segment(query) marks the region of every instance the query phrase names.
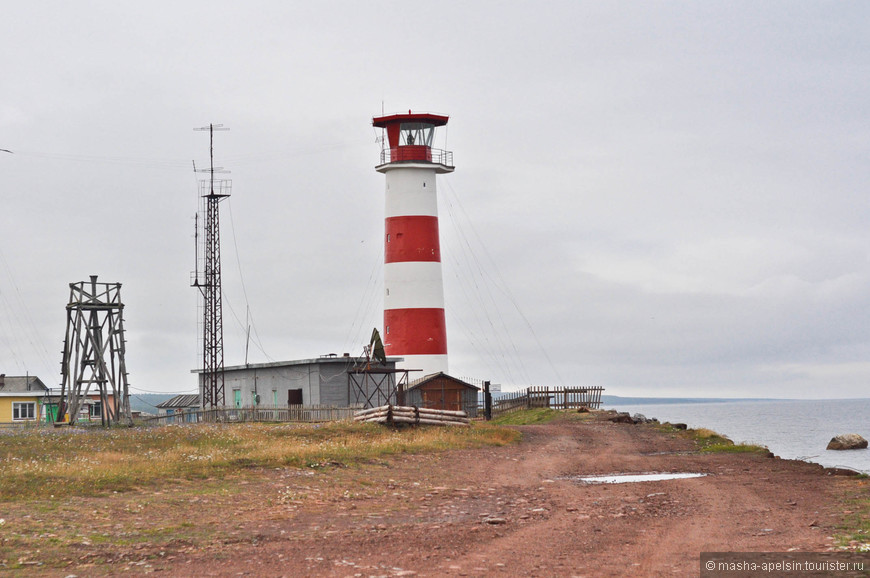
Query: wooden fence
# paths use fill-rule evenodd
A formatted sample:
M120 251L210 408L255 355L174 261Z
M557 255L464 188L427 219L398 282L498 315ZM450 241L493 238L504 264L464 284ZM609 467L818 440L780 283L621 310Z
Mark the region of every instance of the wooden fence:
M179 411L171 415L164 415L147 418L142 422L149 425L192 423L297 422L311 423L348 420L353 420L354 413L360 411L361 407L348 407L291 405L285 406L228 407ZM601 402L602 387L565 387L531 386L524 390L502 394L492 400L492 417L532 408L573 409L584 407L591 409L599 409ZM478 408L485 407L485 403L462 408L469 414L483 416L483 412L478 412Z
M603 387L565 387L531 386L529 388L516 392L503 394L492 400L492 418L508 413L533 408L572 409L583 407L597 410L600 406Z
M350 420L359 408L316 405L311 406L299 405L267 406L245 407L240 408L230 407L190 410L179 411L171 415L164 415L147 418L143 422L150 425L156 425L190 423L233 423L256 422L305 422L309 423Z

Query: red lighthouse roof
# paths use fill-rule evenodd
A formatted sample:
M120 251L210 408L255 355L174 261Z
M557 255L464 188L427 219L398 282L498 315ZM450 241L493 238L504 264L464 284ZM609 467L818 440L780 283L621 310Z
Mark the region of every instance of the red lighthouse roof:
M386 128L397 123L422 123L429 124L433 126L443 126L447 124L449 117L444 115L440 115L429 113L413 113L409 110L407 114L403 113L399 113L373 118L373 126L381 128Z

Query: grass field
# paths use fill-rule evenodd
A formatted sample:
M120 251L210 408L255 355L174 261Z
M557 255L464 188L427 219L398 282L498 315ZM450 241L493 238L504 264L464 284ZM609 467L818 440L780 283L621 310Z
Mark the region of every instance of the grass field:
M102 493L152 487L173 480L205 479L251 468L274 467L314 468L332 464L347 465L388 455L507 444L519 440L519 434L512 430L484 425L470 427L389 429L379 425L344 423L323 424L202 424L139 428L90 429L76 428L14 430L0 432L0 501L8 502L53 497L98 495Z

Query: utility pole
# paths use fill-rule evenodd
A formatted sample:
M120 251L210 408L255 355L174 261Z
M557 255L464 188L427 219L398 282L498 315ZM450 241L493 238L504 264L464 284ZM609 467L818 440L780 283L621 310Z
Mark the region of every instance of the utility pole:
M215 174L229 172L214 166L214 132L230 130L219 124L210 124L205 127L193 129L199 131L208 131L210 142L210 168L197 171L208 173L209 179L200 181L199 188L201 203L200 211L205 213L203 226L202 273L200 273L200 260L197 256L197 268L192 285L199 288L203 298L203 319L202 368L200 385L203 408L221 407L225 406L221 273L220 248L219 202L231 195L231 180L215 180ZM199 242L197 234L197 252L199 255Z

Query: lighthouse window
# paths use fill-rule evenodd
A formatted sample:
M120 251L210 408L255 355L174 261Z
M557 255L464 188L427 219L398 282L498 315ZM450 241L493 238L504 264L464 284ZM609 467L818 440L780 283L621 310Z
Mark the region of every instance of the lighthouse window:
M390 332L390 326L386 326L386 334L389 334Z
M402 123L400 129L400 146L426 146L431 147L434 135L434 125L427 123L415 123Z

